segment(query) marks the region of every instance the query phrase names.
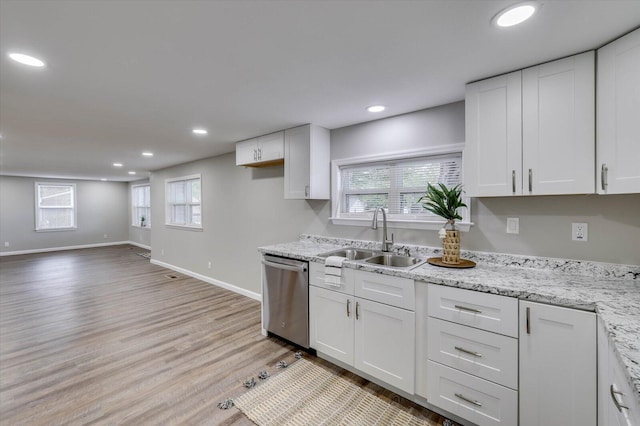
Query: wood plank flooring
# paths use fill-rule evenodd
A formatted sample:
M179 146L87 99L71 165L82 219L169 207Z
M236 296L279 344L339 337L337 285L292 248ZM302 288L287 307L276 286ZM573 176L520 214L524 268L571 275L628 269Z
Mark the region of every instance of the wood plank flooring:
M152 264L137 254L140 248L124 245L111 247L4 257L0 258L0 425L145 424L252 425L236 408L220 410L216 403L243 394L242 381L265 369L276 374L275 364L281 360L294 361L295 348L275 338L260 335L260 304L248 298ZM442 425L443 418L380 387L315 357L305 354L307 359L340 372L343 376L385 399L396 401L417 416Z

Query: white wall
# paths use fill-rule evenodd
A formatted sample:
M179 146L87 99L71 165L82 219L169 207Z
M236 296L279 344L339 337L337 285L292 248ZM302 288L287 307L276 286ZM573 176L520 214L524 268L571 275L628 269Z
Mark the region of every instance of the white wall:
M128 240L127 225L127 205L128 184L119 182L111 182L0 176L0 252L10 252L107 243ZM66 231L35 232L35 181L42 182L62 182L75 183L77 194L77 230ZM5 242L9 242L9 247L5 247Z

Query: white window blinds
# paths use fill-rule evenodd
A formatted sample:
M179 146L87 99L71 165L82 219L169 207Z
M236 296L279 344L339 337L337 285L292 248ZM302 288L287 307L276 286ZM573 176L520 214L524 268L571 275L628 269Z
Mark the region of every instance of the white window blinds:
M150 212L151 208L150 199L150 185L137 185L132 187L132 226L151 227L151 216Z
M36 182L36 230L51 230L72 229L76 229L76 205L75 184L56 184L42 183Z
M423 157L363 164L349 165L340 167L341 185L340 207L339 211L340 217L363 217L370 216L373 209L380 207L388 209L389 214L396 219L415 219L433 217L433 214L423 209L418 200L425 192L428 184L442 183L450 187L461 184L461 153Z
M202 228L201 193L201 177L198 175L183 178L168 180L166 184L167 220L167 225L182 226L187 227L198 228Z

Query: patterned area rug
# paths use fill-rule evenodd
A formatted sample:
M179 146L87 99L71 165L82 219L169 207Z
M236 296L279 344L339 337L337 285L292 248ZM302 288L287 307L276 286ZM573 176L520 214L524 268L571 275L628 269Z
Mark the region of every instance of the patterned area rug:
M147 259L150 259L151 257L151 252L138 252L136 254Z
M234 400L235 405L250 419L259 426L278 425L411 425L431 426L435 425L412 415L397 406L387 402L334 373L301 358L278 375L263 383Z

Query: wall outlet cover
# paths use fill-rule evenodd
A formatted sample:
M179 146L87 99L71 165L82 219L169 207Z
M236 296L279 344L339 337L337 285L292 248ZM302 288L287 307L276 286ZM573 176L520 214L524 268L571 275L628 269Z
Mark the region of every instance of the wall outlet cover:
M584 242L588 241L588 223L572 223L572 241L580 241Z
M519 234L519 218L507 218L507 227L506 232L509 234Z

